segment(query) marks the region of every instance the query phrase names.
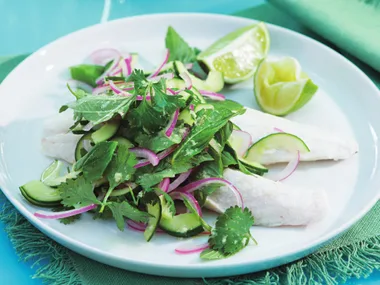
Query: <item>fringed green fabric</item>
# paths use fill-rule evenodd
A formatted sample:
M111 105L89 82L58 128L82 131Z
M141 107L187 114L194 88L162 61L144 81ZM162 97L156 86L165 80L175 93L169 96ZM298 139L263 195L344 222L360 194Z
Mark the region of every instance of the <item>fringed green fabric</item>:
M252 276L247 276L248 280L242 280L242 278L228 279L212 282L205 282L209 285L267 285L286 284L309 285L335 285L342 284L350 278L355 277L357 278L368 277L375 269L380 270L380 235L369 239L345 246L341 248L315 254L286 266L282 266L271 271L267 271L265 275L252 279Z
M6 199L0 190L0 205L3 205L0 209L0 221L5 224L5 229L13 245L21 260L32 262L32 266L37 268L36 272L33 278L41 278L45 284L64 285L78 285L82 284L72 262L67 249L59 245L39 231L22 216Z
M155 284L160 280L165 280L164 284L178 284L178 279L171 279L149 276L145 281L143 275L109 267L87 259L83 261L84 257L80 257L81 262L79 264L73 253L51 240L35 228L20 214L15 209L0 191L0 204L4 204L0 210L0 221L6 225L6 230L18 254L23 261L32 261L33 267L38 267L37 271L33 278L41 278L45 284L64 285L79 285L86 284L91 285L102 284L102 278L86 278L79 271L95 269L99 272L108 272L113 274L107 274L107 285L126 284L121 280L129 280L128 284L136 284L133 280L144 281L137 284ZM369 238L336 248L327 247L323 248L316 253L298 261L267 271L226 279L220 279L184 280L184 284L197 284L201 282L208 285L275 285L279 284L316 285L338 285L353 277L359 278L368 276L375 270L380 270L380 236L376 235ZM376 205L372 211L375 218L380 210L380 205ZM374 217L360 222L365 224ZM361 229L359 224L356 228ZM346 236L350 235L349 231Z

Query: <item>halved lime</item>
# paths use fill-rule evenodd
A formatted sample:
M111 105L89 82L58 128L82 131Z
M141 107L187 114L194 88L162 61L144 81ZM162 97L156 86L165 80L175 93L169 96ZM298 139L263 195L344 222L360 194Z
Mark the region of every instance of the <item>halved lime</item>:
M307 103L313 96L316 92L318 88L307 75L306 73L302 72L301 67L298 61L291 57L286 57L276 61L270 61L267 59L263 59L260 63L254 77L254 93L258 104L262 110L268 113L281 116L286 115L299 109Z
M259 62L267 55L270 44L270 40L268 31L264 23L253 24L255 25L246 26L228 34L217 41L198 55L197 59L205 64L210 70L214 70L222 72L226 83L235 83L243 81L253 76Z

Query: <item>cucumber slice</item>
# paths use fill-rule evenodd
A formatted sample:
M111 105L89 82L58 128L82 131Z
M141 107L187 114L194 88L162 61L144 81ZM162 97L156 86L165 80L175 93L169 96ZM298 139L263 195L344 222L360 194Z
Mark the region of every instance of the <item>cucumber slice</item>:
M146 228L144 232L144 236L147 242L149 242L153 236L160 222L162 209L160 201L157 196L155 196L156 198L148 203L146 206L147 206L147 211L151 216L148 221L147 227Z
M101 127L101 128L91 134L92 141L96 144L107 140L114 136L118 130L120 125L120 122L118 121L110 121L106 123Z
M224 82L223 75L221 72L217 71L210 71L206 80L202 80L196 77L190 73L188 71L182 62L178 61L174 61L174 67L178 75L183 72L187 73L192 81L192 82L196 89L202 90L206 90L214 92L218 92L222 90L224 86Z
M61 205L60 201L58 202L43 202L37 201L28 196L26 192L20 187L20 191L24 198L30 203L37 206L42 207L53 208Z
M91 133L90 133L82 136L79 140L76 146L75 153L75 160L77 161L85 155L87 154L87 150L84 147L85 141L87 141L90 143L92 142Z
M171 62L166 63L162 68L159 73L158 75L172 71L174 72L174 68L172 60ZM144 71L144 75L147 76L151 75L151 74L156 71L154 70L147 70L149 71Z
M118 142L118 145L124 145L128 148L130 148L134 147L133 143L132 143L127 139L123 137L119 136L112 138L112 141L114 141Z
M238 156L239 157L243 157L250 146L251 146L252 142L252 138L250 134L246 132L238 130L233 130L228 140L228 142L233 149L234 149Z
M259 175L263 175L263 174L268 172L268 168L267 168L259 163L254 161L248 161L242 158L239 158L239 161L249 170L253 172L254 172Z
M185 87L185 83L182 79L176 78L172 78L174 79L167 80L166 85L167 88L184 89ZM190 89L196 99L201 103L205 103L206 102L204 98L194 86ZM190 96L190 93L184 91L179 93L179 95L183 97L186 100L188 100Z
M243 158L247 161L260 161L260 157L264 154L265 151L270 150L283 150L291 152L299 151L302 153L310 152L310 150L304 141L300 138L292 134L286 133L273 133L261 139L255 143L249 148L245 157Z
M187 213L178 215L169 218L163 215L161 217L159 224L160 228L166 232L170 235L177 237L190 237L198 235L204 231L203 226L197 215L192 213Z
M20 190L24 197L26 197L28 201L32 203L38 205L45 204L59 204L61 200L61 198L60 194L58 190L53 188L46 185L40 181L36 180L34 180L27 183L20 187Z
M179 114L178 120L180 120L185 121L183 122L191 126L193 125L195 121L192 115L191 116L191 111L188 109L183 109L185 110L181 111L180 116Z
M196 106L194 112L195 110L195 113L199 112L200 110L207 109L214 109L214 106L211 104L200 104Z

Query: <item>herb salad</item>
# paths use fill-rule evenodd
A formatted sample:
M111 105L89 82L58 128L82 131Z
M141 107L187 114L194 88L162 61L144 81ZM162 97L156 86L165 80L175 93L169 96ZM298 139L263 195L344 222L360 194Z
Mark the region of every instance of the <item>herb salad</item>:
M180 253L201 252L202 259L219 259L233 255L245 247L253 238L250 233L250 227L255 223L252 214L245 206L239 190L222 176L226 168L236 169L246 174L262 175L269 170L258 163L242 159L242 145L238 127L229 120L245 112L245 108L237 102L225 99L219 92L224 87L223 74L215 70L205 71L196 59L201 50L189 46L173 28L169 26L165 40L167 51L164 62L155 70L150 71L134 68L138 54L121 55L117 50L107 49L97 51L91 55L93 64L81 64L70 68L71 76L79 85L75 89L68 83L68 88L76 100L61 107L59 112L73 111L75 123L71 126L69 132L80 136L75 149L75 160L67 169L62 161L56 160L43 173L40 180L31 181L20 187L21 192L28 201L38 206L53 208L53 212L37 211L34 215L40 218L60 219L64 223L72 222L85 212L92 212L95 219L114 219L118 228L123 231L126 226L143 232L148 243L158 231L177 237L190 237L209 234L208 244L195 249L176 251ZM217 217L215 225L210 225L201 217L206 197L221 187L226 187L235 194L237 206L231 207ZM178 207L179 200L188 210L182 213ZM233 131L237 134L232 138Z

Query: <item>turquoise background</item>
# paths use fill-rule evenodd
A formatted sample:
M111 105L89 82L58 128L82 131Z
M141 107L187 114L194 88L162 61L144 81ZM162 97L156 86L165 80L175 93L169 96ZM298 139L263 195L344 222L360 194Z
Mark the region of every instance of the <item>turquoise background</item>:
M98 23L124 17L143 14L175 12L196 12L232 14L245 9L264 4L264 0L134 0L107 0L103 1L95 0L0 0L0 57L32 52L50 42L73 31ZM31 262L26 263L20 262L4 230L4 226L0 222L0 284L15 285L39 285L43 283L39 280L35 280L30 277L34 273L36 268L30 269ZM345 284L354 285L371 285L380 284L380 271L374 273L369 279L351 280Z

